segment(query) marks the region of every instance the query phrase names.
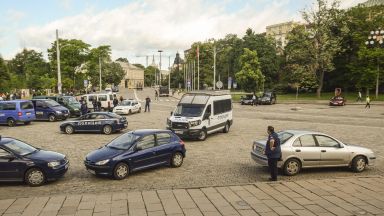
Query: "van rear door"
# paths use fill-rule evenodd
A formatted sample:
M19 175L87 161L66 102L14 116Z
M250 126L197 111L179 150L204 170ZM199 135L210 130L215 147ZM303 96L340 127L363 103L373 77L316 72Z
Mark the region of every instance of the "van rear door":
M25 116L25 120L31 121L36 119L35 114L33 103L30 101L22 101L24 102L20 102L20 111L22 112L22 116Z

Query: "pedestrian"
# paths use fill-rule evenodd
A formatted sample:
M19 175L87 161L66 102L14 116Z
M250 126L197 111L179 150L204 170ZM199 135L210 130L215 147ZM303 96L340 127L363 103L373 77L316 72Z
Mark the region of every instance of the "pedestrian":
M159 91L155 90L155 100L159 100L158 96L159 98L158 93L158 92Z
M151 100L148 95L145 100L145 112L147 112L147 108L149 113L150 111L150 104Z
M362 102L362 96L361 91L358 91L358 96L356 101L359 102L359 101Z
M121 97L120 95L120 102L121 104L123 100L124 100L122 95Z
M102 105L100 100L98 100L97 103L98 111L101 111L102 109ZM108 107L108 112L110 108L111 107Z
M118 105L119 101L117 98L117 96L115 94L113 101L114 108L115 107Z
M88 113L88 109L86 101L82 101L81 106L81 114L84 115Z
M278 161L281 157L281 153L280 140L274 130L274 127L270 126L269 125L267 129L268 137L265 150L265 155L267 156L268 160L268 165L270 172L271 177L268 179L271 181L277 181L277 176L278 170L277 163Z
M367 108L367 106L370 110L370 98L367 94L366 99L366 104L365 108Z
M253 93L252 100L252 106L255 106L253 105L257 106L257 98L255 94L256 93Z
M93 102L92 100L93 108L95 112L98 111L98 105L97 98L94 98Z

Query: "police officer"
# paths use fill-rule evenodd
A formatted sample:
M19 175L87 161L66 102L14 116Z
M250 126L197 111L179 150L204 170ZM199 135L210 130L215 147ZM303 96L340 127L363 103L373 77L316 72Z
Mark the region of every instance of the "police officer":
M86 102L87 101L82 101L81 106L81 114L84 115L88 113L88 108Z
M147 108L149 113L150 111L150 104L151 100L148 95L145 100L145 112L147 112Z
M268 137L266 145L265 154L267 156L268 160L268 164L270 172L271 177L268 179L271 181L277 181L277 175L278 171L277 164L278 161L281 157L281 153L280 140L274 130L274 127L270 126L269 125L267 129Z
M94 99L92 105L93 103L93 107L95 112L98 111L98 105L97 98Z

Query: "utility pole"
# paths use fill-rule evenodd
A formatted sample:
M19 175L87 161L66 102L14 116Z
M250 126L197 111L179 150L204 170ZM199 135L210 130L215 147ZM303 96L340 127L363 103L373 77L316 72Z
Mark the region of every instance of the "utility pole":
M101 72L101 58L99 55L99 84L100 88L99 91L101 92L102 91L102 87Z
M57 69L58 77L58 84L57 82L58 92L60 96L62 93L62 87L61 76L60 59L60 51L59 44L58 29L56 29L56 47L57 51L56 49L57 55L57 63L58 71Z
M161 66L162 66L161 62L162 58L161 57L161 52L162 54L163 50L158 50L158 51L160 54L159 70L160 76L160 80L158 84L161 85L162 79L161 74L162 76L161 71Z
M213 83L213 90L215 90L216 86L216 47L215 44L213 49L214 53L214 66L213 70L214 68Z
M200 86L199 81L200 81L199 70L199 45L197 48L197 89L200 90Z
M170 77L171 71L170 62L171 56L167 56L169 57L169 70L168 83L168 90L170 93Z

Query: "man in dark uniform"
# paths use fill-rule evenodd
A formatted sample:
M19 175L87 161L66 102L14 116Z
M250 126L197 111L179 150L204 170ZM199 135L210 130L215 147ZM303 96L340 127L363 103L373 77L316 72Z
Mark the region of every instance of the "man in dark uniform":
M92 102L93 106L95 112L100 110L98 110L98 105L97 98L94 98L93 103Z
M115 94L113 101L114 108L115 107L117 106L119 102Z
M87 105L85 101L82 101L81 104L81 114L84 115L88 113L88 109Z
M267 130L268 134L268 137L266 145L265 154L267 156L268 160L268 164L270 171L271 177L268 179L271 181L277 181L277 175L278 171L277 164L278 161L281 157L281 153L280 140L278 137L277 133L275 133L274 129L272 126L268 126Z
M149 113L150 111L150 104L151 100L148 95L145 100L145 112L147 112L147 108Z

